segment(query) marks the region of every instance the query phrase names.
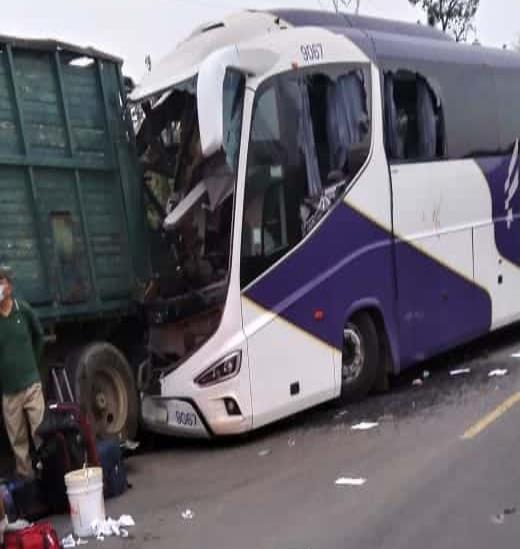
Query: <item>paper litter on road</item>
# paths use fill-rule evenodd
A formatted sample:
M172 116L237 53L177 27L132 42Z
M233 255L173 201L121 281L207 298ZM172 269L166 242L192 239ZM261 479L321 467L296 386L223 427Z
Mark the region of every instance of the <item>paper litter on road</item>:
M375 422L362 422L351 426L351 430L361 430L359 431L369 430L379 426L379 423Z
M127 439L122 442L121 442L120 446L121 450L131 452L135 452L140 446L140 442Z
M71 534L69 534L69 535L61 540L61 546L65 549L71 549L76 547L79 546L88 544L88 541L81 538L80 537L76 538Z
M424 382L423 381L422 379L418 378L416 379L414 379L412 383L412 386L422 386Z
M71 533L69 535L61 540L61 545L64 549L68 549L75 548L76 546L76 541Z
M499 514L491 516L491 521L492 523L500 525L504 523L505 519L504 515L501 513L499 513Z
M294 447L296 445L296 441L293 439L289 439L288 442L288 446L290 447Z
M422 374L423 379L428 379L430 376L430 372L428 370L424 370Z
M450 373L451 376L455 376L460 375L472 373L470 368L460 368L462 369L451 370Z
M258 456L263 457L264 457L270 454L271 452L271 450L269 449L264 449L258 452Z
M181 517L185 520L191 520L194 518L194 514L192 510L191 509L187 509L181 513Z
M502 377L508 374L508 370L506 369L497 369L493 370L488 373L488 377Z
M131 515L121 515L118 522L121 527L125 527L126 528L135 526L135 522Z
M340 477L340 478L336 479L335 484L339 486L361 486L365 484L366 483L366 479L362 478Z
M126 528L131 526L135 526L135 520L129 515L121 515L119 519L115 520L111 518L108 518L102 521L98 520L93 521L91 525L91 531L93 536L99 541L103 541L105 537L115 536L120 537L128 537L128 532Z
M504 524L506 516L515 514L517 511L516 507L510 507L512 508L507 508L501 513L496 514L491 516L491 521L495 524L501 525Z

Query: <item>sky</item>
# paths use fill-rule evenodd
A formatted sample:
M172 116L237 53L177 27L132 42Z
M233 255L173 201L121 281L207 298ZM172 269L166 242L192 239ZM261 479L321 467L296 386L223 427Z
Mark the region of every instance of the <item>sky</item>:
M154 65L197 26L208 21L217 20L227 14L248 8L261 9L276 7L296 7L316 9L332 9L333 0L16 0L3 3L0 21L0 34L14 35L32 38L54 38L84 46L92 46L121 57L124 61L123 72L138 81L145 70L144 58L149 54ZM495 47L517 43L520 36L520 2L516 0L481 0L476 22L477 36L483 45ZM361 14L415 22L425 19L422 10L411 6L408 0L361 0Z

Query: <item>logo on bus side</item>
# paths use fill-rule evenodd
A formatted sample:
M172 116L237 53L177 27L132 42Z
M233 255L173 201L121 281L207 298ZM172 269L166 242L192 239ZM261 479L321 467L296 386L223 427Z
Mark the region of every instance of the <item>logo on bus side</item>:
M518 191L520 174L519 155L519 141L517 138L514 148L513 153L509 167L508 174L505 184L505 207L507 228L510 230L514 220L512 202Z

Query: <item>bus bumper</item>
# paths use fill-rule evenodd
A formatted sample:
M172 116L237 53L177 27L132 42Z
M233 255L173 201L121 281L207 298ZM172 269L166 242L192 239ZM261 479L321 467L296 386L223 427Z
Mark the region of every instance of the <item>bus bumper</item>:
M143 395L141 399L141 410L143 422L146 428L154 432L162 434L193 438L210 438L211 434L198 410L188 401L180 399L159 397L147 395Z

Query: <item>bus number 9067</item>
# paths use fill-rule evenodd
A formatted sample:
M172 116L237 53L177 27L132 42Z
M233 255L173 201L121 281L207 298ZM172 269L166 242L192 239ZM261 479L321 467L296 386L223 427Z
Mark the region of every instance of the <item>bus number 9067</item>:
M314 43L316 44L301 45L300 49L304 62L309 62L318 61L323 59L323 47L321 43Z
M195 414L193 413L176 411L176 420L179 425L192 427L196 426L197 422L197 418Z

